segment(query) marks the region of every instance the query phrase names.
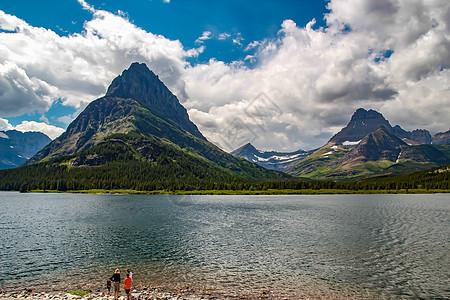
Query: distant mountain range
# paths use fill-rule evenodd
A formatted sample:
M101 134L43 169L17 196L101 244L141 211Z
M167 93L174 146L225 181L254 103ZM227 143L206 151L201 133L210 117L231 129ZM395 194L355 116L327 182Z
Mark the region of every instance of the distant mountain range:
M26 161L49 143L52 142L50 138L44 134L39 132L22 132L14 130L10 130L6 131L0 131L0 169L5 169L14 168L19 166Z
M257 164L266 168L280 171L284 171L298 162L302 160L314 152L315 150L306 151L304 150L300 150L293 152L260 151L255 148L252 144L249 143L230 153L234 156L238 157L243 158L249 161Z
M374 110L367 110L360 108L354 113L346 127L333 136L326 145L316 150L308 151L301 150L291 153L262 152L248 144L232 152L235 156L243 158L265 167L284 171L290 175L320 180L328 179L339 180L359 179L384 174L404 174L443 165L450 164L449 144L450 140L450 131L439 133L433 136L426 130L420 129L409 131L404 130L398 125L392 127L382 114Z
M432 137L427 130L420 129L409 132L404 130L398 125L392 127L386 119L379 113L373 110L358 109L352 117L348 125L330 139L328 143L303 160L290 167L286 172L291 175L305 177L313 179L352 180L387 174L405 174L443 165L450 164L450 145L444 144L446 133L441 133ZM431 144L433 137L439 144Z

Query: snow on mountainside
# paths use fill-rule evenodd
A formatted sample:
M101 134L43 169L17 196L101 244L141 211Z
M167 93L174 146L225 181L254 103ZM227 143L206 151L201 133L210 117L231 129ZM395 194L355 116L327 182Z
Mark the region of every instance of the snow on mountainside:
M257 164L266 168L280 171L284 171L294 164L300 161L315 151L315 150L306 151L300 150L294 152L290 152L262 151L256 149L252 144L248 143L240 148L235 150L231 153L233 156L243 158L249 161Z

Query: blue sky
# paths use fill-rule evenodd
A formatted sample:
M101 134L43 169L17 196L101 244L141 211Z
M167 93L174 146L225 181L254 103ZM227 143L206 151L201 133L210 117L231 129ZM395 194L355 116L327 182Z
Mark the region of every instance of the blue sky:
M325 0L307 1L284 0L246 1L233 0L229 1L181 0L173 0L168 3L161 0L105 1L92 0L87 2L95 8L123 15L139 27L155 34L159 34L171 40L180 40L184 47L191 48L196 46L195 41L206 31L211 32L211 40L206 51L192 63L208 61L211 57L226 62L245 58L246 54L242 50L250 42L267 38L275 38L280 28L281 23L286 19L293 19L298 25L303 26L313 19L317 20L317 26L324 26L323 16L327 12ZM82 8L76 0L58 1L43 1L18 0L2 3L0 7L4 12L17 16L34 26L48 28L60 35L66 35L82 32L84 22L92 19L92 14ZM230 38L219 40L219 35L224 33L229 34ZM232 39L242 38L242 45L234 44Z
M321 145L346 124L355 110L360 107L376 109L385 115L393 125L398 124L408 130L424 127L433 133L448 130L450 115L449 69L450 61L450 3L446 0L427 1L387 0L255 1L188 1L170 0L99 1L95 0L39 1L17 0L0 3L0 129L37 130L48 134L54 139L92 101L103 95L110 82L134 61L145 62L178 97L202 132L208 139L227 150L239 147L241 143L252 142L262 150L285 150L310 149ZM238 130L238 137L229 133Z

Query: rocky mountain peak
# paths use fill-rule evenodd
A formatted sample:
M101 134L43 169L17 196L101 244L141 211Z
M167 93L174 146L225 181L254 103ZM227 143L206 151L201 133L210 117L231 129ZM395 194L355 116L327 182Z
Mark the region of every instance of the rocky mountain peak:
M391 131L392 128L388 121L384 118L382 114L372 109L368 110L362 108L356 110L347 126L334 136L332 138L330 141L335 143L340 144L346 141L353 142L359 141L370 133L382 127L384 127Z
M107 91L105 97L114 97L128 99L134 99L157 113L167 117L184 129L195 136L204 139L203 135L199 131L195 124L190 121L186 109L180 103L178 99L148 67L145 63L139 63L135 62L126 70L120 75L113 80Z
M248 143L230 153L231 154L237 156L238 154L241 155L246 155L258 153L260 152L250 143Z

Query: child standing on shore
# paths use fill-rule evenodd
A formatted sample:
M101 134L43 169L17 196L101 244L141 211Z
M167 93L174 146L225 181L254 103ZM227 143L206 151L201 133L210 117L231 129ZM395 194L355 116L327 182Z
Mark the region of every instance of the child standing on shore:
M131 299L131 293L130 295L131 285L131 281L132 281L130 277L130 275L128 272L126 275L125 281L124 279L125 290L127 297L128 300Z
M128 273L131 280L131 286L133 283L133 275L130 269L126 269L127 275Z
M108 291L108 297L110 295L111 285L111 281L112 280L108 279L106 285L106 287Z

